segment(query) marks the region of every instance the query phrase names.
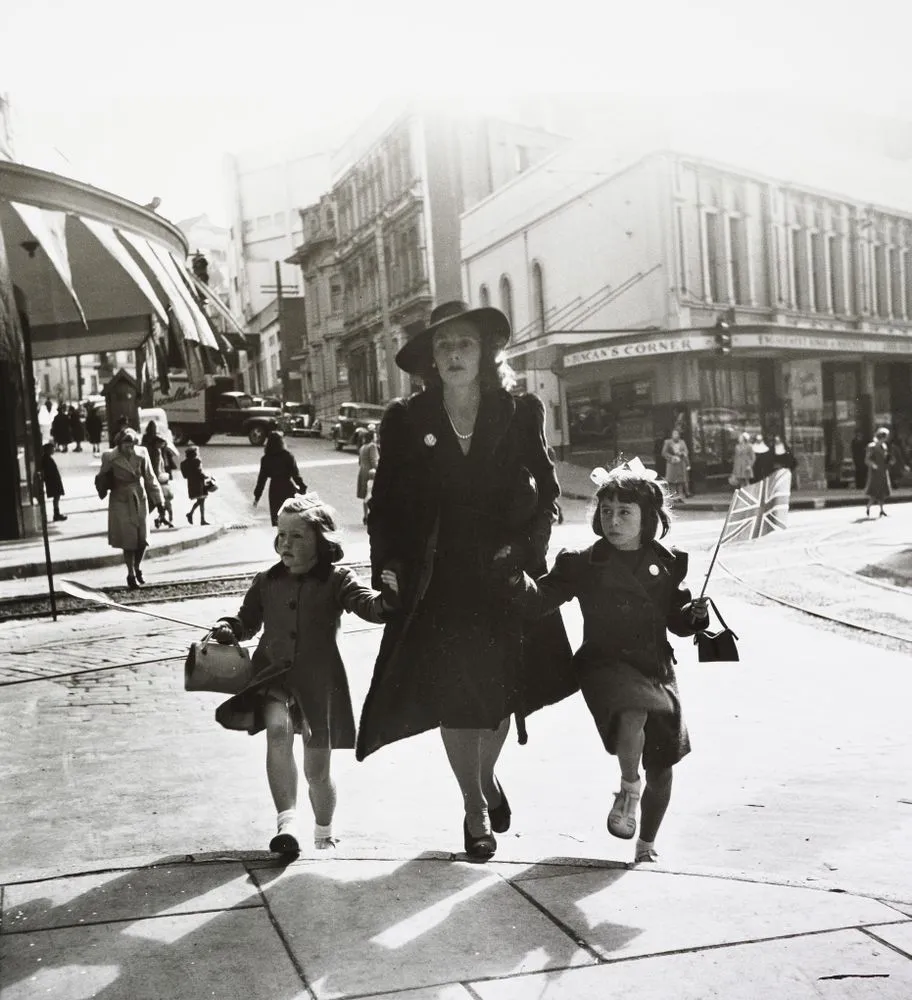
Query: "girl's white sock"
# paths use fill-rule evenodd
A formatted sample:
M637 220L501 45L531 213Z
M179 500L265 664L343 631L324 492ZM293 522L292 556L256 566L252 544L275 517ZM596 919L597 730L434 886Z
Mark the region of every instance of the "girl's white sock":
M297 809L288 809L277 813L277 825L280 831L284 824L296 822L297 814Z
M322 825L314 823L314 840L331 839L332 837L332 824Z
M638 854L642 851L655 851L655 842L647 842L637 837L635 852Z
M635 782L629 782L621 778L621 791L628 791L638 796L640 795L641 789L641 779L638 778Z

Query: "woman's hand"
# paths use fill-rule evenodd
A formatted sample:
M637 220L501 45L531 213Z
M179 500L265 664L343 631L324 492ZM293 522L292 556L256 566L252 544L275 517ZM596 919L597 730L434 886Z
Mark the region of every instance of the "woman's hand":
M381 571L381 586L382 602L385 609L390 611L397 610L401 607L401 600L398 577L395 571L391 569L385 569Z
M220 644L233 644L237 641L233 631L229 625L223 621L220 621L211 626L211 634L210 638Z

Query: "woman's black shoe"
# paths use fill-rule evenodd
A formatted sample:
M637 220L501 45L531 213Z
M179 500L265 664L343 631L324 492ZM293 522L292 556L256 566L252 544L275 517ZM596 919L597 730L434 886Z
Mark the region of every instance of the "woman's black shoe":
M488 810L493 832L498 833L504 833L509 830L511 823L511 809L505 792L501 784L497 781L497 786L501 796L501 801L499 805L493 807L489 805Z
M466 855L474 859L486 861L493 857L496 851L497 843L495 837L491 834L484 834L478 837L473 836L470 832L466 821L464 821L464 847Z
M135 571L135 576L136 582L140 585L144 585L145 581L141 572L138 567Z

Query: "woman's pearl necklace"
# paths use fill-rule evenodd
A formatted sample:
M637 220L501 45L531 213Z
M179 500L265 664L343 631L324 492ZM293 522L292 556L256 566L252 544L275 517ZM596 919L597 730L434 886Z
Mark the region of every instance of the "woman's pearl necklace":
M474 428L467 433L463 434L458 431L445 401L444 402L444 408L451 426L455 434L459 440L464 441L470 440L474 433Z

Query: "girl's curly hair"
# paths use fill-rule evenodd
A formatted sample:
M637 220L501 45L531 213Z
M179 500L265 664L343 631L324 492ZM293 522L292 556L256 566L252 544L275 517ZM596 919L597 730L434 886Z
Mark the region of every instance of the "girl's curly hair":
M284 501L278 511L278 516L285 514L294 514L316 531L317 538L317 557L318 565L326 567L341 560L344 553L338 533L335 510L323 503L315 504L306 499L306 495L297 495Z
M621 465L610 471L608 480L597 490L593 501L591 515L591 526L594 533L601 538L605 538L601 523L600 505L603 498L615 498L622 503L636 503L641 509L641 544L666 535L671 525L670 491L664 482L657 479L651 480Z

